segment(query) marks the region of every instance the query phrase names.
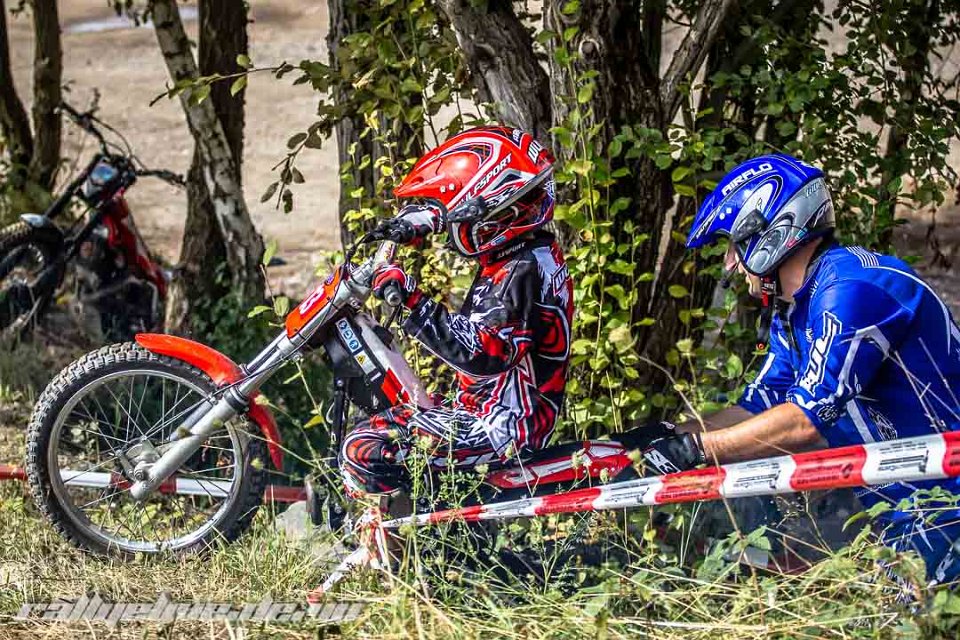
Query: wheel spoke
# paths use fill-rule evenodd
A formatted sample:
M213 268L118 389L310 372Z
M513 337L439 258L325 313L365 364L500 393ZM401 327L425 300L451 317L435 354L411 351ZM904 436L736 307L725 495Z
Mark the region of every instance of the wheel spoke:
M145 370L117 372L105 377L101 383L88 386L61 416L56 438L50 441L61 468L77 468L73 474L62 473L58 478L68 509L78 514L77 522L106 545L133 551L156 551L190 544L206 535L216 518L222 517L224 503L237 499L237 491L230 488L224 496L224 483L234 484L242 480L242 432L232 423L216 433L183 465L170 476L190 481L194 493L186 494L156 490L141 501L134 501L125 487L109 482L102 488L75 485L71 478L82 480L97 472L121 473L127 479L128 462L119 463L121 456L127 456L130 465L140 465L150 451L149 443L156 449L166 442L179 423L209 400L209 392L172 374ZM133 448L138 442L146 445Z

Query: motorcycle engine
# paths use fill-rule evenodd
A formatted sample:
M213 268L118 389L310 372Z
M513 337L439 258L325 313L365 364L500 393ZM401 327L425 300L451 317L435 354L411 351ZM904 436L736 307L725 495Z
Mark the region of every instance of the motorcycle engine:
M130 340L136 333L150 331L160 323L162 313L158 292L154 284L132 274L128 268L125 254L110 245L110 231L106 225L99 225L80 246L76 262L76 305L80 322L88 333L100 339L112 341Z

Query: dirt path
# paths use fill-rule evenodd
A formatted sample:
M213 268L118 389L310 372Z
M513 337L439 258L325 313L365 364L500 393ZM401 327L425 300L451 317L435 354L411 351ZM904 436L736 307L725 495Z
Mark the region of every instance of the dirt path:
M148 103L163 90L168 78L151 26L135 27L115 15L104 0L60 0L64 55L64 80L73 86L69 100L85 105L95 87L102 93L100 117L123 132L146 164L184 172L188 169L193 147L178 101L163 99L151 107ZM266 187L276 178L271 168L286 154L285 141L294 133L312 123L318 97L310 87L291 85L292 75L279 82L267 74L252 75L247 92L245 144L243 175L247 199L255 221L265 238L278 240L279 254L291 264L271 273L292 291L304 290L322 251L338 247L336 204L338 192L336 147L304 153L298 165L308 181L297 189L297 208L289 216L258 200ZM285 60L296 63L305 58L326 60L327 3L290 0L256 0L251 3L253 22L250 26L251 56L257 65L270 65ZM128 194L139 226L152 250L171 262L177 259L184 221L186 194L156 181L143 180ZM32 53L32 33L28 16L9 20L13 73L22 98L30 97ZM81 140L75 128L67 124L68 156L75 156ZM181 5L191 37L196 37L195 5ZM87 158L91 148L89 139L81 157Z

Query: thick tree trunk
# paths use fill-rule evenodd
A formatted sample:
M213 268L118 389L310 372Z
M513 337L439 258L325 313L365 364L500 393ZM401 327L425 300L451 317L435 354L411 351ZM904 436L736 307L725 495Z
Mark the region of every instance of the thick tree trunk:
M493 103L500 122L529 131L537 138L546 139L552 123L550 108L550 81L534 55L532 37L517 17L510 0L490 0L481 4L471 0L440 0L440 4L450 21L473 78L473 83L481 101Z
M32 114L35 135L33 152L30 165L30 176L33 181L47 190L51 190L60 159L61 129L61 117L58 110L61 100L62 56L57 0L33 0L31 3L35 28L34 79Z
M885 189L892 181L910 172L909 154L906 150L918 105L922 100L924 83L929 72L929 56L931 49L932 32L940 21L940 0L927 0L922 8L924 15L919 18L915 17L907 23L908 42L893 48L898 64L902 71L903 81L900 99L896 104L884 155L884 169L881 176L881 192L884 196L878 204L877 215L873 225L880 227L877 241L879 250L885 250L892 243L895 220L898 192L890 192Z
M361 204L359 199L351 195L351 191L358 189L369 196L376 193L376 174L374 168L377 159L387 154L371 134L361 139L361 133L367 128L362 113L341 118L335 128L340 176L340 190L338 202L338 216L342 248L346 250L366 229L354 230L344 218L349 211L359 209ZM327 39L329 65L338 72L341 68L340 56L340 44L344 38L370 28L371 24L366 12L359 10L353 0L328 0L329 27ZM334 103L340 105L347 103L348 97L341 87L334 86ZM363 169L358 168L366 155L370 160Z
M262 299L265 285L259 263L264 249L262 239L252 223L242 192L239 167L235 161L223 126L218 118L213 102L208 99L195 105L186 92L180 97L190 130L198 147L204 183L211 198L213 212L226 250L226 260L230 271L232 288L244 299L250 301ZM175 81L198 77L198 71L176 4L175 0L153 0L152 8L155 31L171 77ZM204 277L213 277L209 272Z
M7 10L4 0L0 0L0 130L6 143L9 156L14 165L22 169L29 165L33 149L33 141L27 114L22 102L17 94L13 79L9 54L9 45L7 27ZM25 177L21 172L21 178Z
M218 226L211 199L204 180L199 146L195 145L188 181L188 206L186 223L179 257L179 276L171 285L167 303L167 331L182 332L187 330L196 305L203 301L216 300L229 292L227 284L211 276L227 258L227 248ZM240 71L235 59L240 54L246 54L248 49L246 4L231 0L201 0L199 4L199 39L198 58L200 75L228 74ZM242 162L245 88L232 97L229 82L218 82L213 85L209 99L226 136L233 160L239 172Z
M595 153L601 154L624 125L659 130L665 135L681 104L680 84L697 73L732 0L708 0L702 4L692 26L669 63L664 79L659 79L659 43L663 3L651 3L640 0L583 0L576 15L563 14L564 0L549 0L545 5L546 27L559 34L573 25L579 29L566 46L579 54L570 65L559 63L554 55L550 60L554 97L578 95L576 81L586 73L593 74L594 90L589 106L592 120L581 124L581 128L599 127L591 142ZM612 185L611 201L619 197L630 198L629 213L614 218L612 231L618 242L631 242L633 234L624 230L626 221L650 236L645 249L635 253L636 274L654 273L662 265L658 279L623 282L639 294L631 315L634 322L654 316L655 324L637 330L638 350L653 361L662 362L667 351L673 347L683 328L678 319L679 303L665 293L682 260L684 249L680 243L668 242L666 256L657 255L664 232L678 227L679 214L668 220L674 197L670 173L659 169L650 157L628 160L621 156L610 169L626 167L631 176ZM575 108L585 115L586 107L572 100L553 101L554 122L561 125ZM645 385L659 376L651 370L636 382Z
M363 116L359 113L340 119L335 128L339 164L341 173L340 192L338 206L342 247L346 249L356 240L357 234L344 219L347 212L359 209L362 203L358 198L351 195L351 191L361 188L365 198L376 198L382 195L378 193L377 159L390 157L390 153L372 133L361 137L367 126ZM356 33L372 29L374 25L369 16L370 12L355 0L328 0L329 28L327 39L329 65L338 72L341 68L340 45L344 38ZM418 157L423 152L423 131L399 122L389 122L382 115L379 122L380 130L399 142L399 147L396 151L406 157ZM347 104L349 97L342 87L334 86L333 91L334 102L339 105ZM402 36L406 23L396 23L394 29L397 37ZM420 99L419 95L407 93L410 107ZM372 228L373 221L367 221L359 233ZM368 158L369 162L363 163L364 158Z

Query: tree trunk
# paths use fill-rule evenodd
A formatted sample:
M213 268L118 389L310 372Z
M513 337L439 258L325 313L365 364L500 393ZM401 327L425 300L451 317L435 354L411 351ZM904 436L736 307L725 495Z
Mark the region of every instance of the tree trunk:
M493 103L499 122L528 131L540 139L546 139L552 124L549 80L534 54L532 37L514 12L511 0L490 0L481 4L471 0L440 0L440 5L450 21L473 78L473 83L481 101Z
M33 152L29 170L31 179L46 190L51 190L60 159L61 129L61 117L58 110L61 100L62 56L57 0L33 0L31 4L35 29L34 80L32 113L35 136Z
M198 304L204 301L216 300L229 293L228 284L211 276L227 260L227 248L218 226L212 202L204 180L199 145L195 145L187 186L188 194L187 218L179 257L179 277L173 282L168 295L166 325L168 331L184 333L188 330L191 317ZM199 71L201 75L237 73L240 69L236 63L237 56L248 52L247 24L248 20L246 5L232 0L201 0L199 4ZM226 137L238 174L242 163L245 89L240 90L234 97L230 93L231 82L217 82L213 86L209 97Z
M335 126L340 172L340 192L338 205L342 248L346 249L356 240L357 234L344 219L348 211L360 209L362 200L351 195L352 190L360 189L367 198L379 196L378 192L377 159L390 157L390 153L372 132L361 138L368 125L360 113L341 119ZM346 37L359 32L368 31L375 26L370 16L372 10L354 0L328 0L329 24L327 39L329 65L337 72L341 71L340 44ZM400 121L391 123L381 115L379 122L381 132L391 131L391 137L397 140L399 145L397 151L407 157L418 157L423 152L423 131ZM349 96L341 85L336 85L332 88L335 105L347 104ZM401 37L406 26L404 22L394 24L395 37ZM408 107L421 99L419 95L408 94ZM360 233L372 227L373 221L364 221Z
M583 131L597 126L597 134L589 140L593 153L600 156L624 125L660 131L664 137L681 104L680 84L698 72L732 0L708 0L702 4L691 29L673 56L663 79L659 78L659 48L652 45L660 40L663 4L632 0L582 0L577 14L563 14L564 0L551 0L545 4L546 27L559 34L573 25L579 30L565 46L579 54L569 65L552 56L550 60L553 86L555 124L563 124L575 109L591 118L580 125ZM677 226L680 217L668 218L674 195L669 171L660 170L649 156L628 160L622 156L615 160L611 169L628 168L630 177L612 185L611 201L623 196L630 199L629 212L614 218L611 231L618 242L631 242L632 234L625 231L624 224L630 220L635 228L650 235L646 249L635 254L636 274L656 273L660 260L664 266L658 279L638 281L625 278L624 285L632 288L639 294L631 314L633 322L654 316L655 324L637 330L638 350L652 360L661 363L682 332L677 301L664 293L679 265L684 249L680 243L668 242L666 256L657 255L664 232ZM577 96L577 81L586 73L593 74L594 90L588 106L574 100L556 101L557 96ZM654 371L636 381L643 386L659 376ZM580 150L566 150L569 160Z
M264 248L262 239L252 223L242 192L239 168L212 101L208 99L196 104L185 91L180 97L190 130L198 148L204 184L211 198L213 212L225 247L232 288L244 301L259 301L263 298L264 284L260 263ZM155 0L151 5L155 31L171 78L176 81L198 77L198 70L174 0Z
M0 130L6 142L9 156L21 179L25 177L21 170L29 165L32 156L33 142L30 126L26 111L17 93L13 80L9 54L9 45L7 29L7 11L4 0L0 0Z
M890 131L885 152L880 187L884 196L878 204L874 228L880 227L877 241L879 251L887 249L892 242L895 223L896 207L899 190L893 192L887 191L887 187L892 181L909 173L911 168L907 147L913 122L918 106L923 99L923 88L928 72L932 33L940 21L940 0L929 0L922 4L923 17L914 17L907 21L908 42L892 47L903 76L900 100L895 103L895 112L890 125Z

